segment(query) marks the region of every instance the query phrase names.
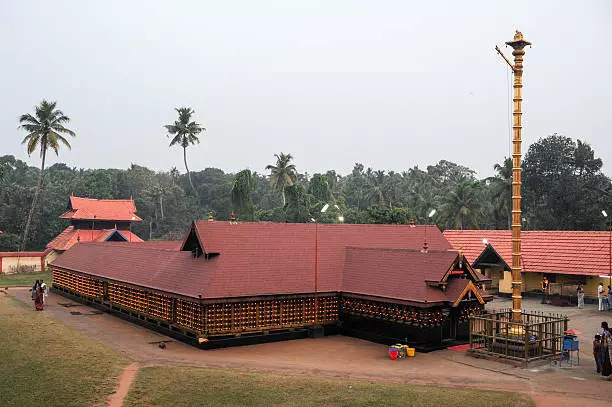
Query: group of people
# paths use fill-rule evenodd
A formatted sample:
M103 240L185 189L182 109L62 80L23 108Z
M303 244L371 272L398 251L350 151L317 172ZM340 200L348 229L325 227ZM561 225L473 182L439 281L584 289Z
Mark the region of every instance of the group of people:
M593 353L595 360L597 372L598 373L605 377L610 377L612 374L612 365L610 359L609 347L612 345L612 337L608 323L604 321L601 324L601 331L595 335L593 343Z
M612 311L612 288L609 284L607 290L604 287L603 282L600 282L598 288L598 305L599 303L598 311Z
M600 282L598 286L598 311L612 311L612 287L609 285L606 291L603 282ZM580 309L584 308L584 303L585 293L584 288L582 283L579 283L576 289L577 300L578 308Z
M37 280L32 287L31 292L33 302L34 301L35 308L38 312L38 310L43 310L47 299L49 290L47 284L42 280Z

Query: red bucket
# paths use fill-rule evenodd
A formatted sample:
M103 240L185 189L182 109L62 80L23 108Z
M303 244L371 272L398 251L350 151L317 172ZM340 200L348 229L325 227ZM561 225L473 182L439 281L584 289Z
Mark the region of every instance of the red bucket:
M397 360L399 352L400 351L396 348L389 348L389 356L391 360Z

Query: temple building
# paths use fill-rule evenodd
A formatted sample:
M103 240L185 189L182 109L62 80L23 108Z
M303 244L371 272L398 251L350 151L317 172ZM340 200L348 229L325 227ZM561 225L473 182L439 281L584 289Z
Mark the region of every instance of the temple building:
M576 288L578 283L583 283L586 297L597 297L597 286L602 281L606 287L611 283L612 269L611 253L612 249L610 232L598 231L521 231L522 262L522 289L525 294L541 293L541 281L545 275L550 283L550 294L573 299L575 305ZM510 295L512 291L510 266L512 255L511 230L445 230L443 235L457 250L462 249L471 266L484 274L491 279L491 291L504 295Z
M51 263L54 291L203 347L216 347L336 333L355 336L386 343L405 342L423 349L436 349L468 338L468 314L481 310L492 297L485 291L489 279L474 270L460 251L455 251L435 226L413 225L384 225L249 223L197 221L193 223L179 247L165 247L145 244L127 245L114 242L93 242L76 244Z
M136 214L136 207L132 198L124 200L93 199L70 196L67 211L59 217L70 220L70 225L46 245L51 251L47 257L48 263L78 242L96 242L113 241L142 242L141 238L131 232L131 223L143 221Z

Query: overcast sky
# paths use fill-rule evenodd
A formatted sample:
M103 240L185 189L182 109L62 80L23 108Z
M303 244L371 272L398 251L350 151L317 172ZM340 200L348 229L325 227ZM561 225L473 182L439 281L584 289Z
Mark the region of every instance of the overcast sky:
M0 153L28 159L21 142L24 133L17 129L19 114L33 112L33 106L45 98L58 101L58 106L71 118L70 127L77 132L71 151L61 150L59 160L76 167L127 168L132 162L159 170L183 169L181 148L170 148L162 125L175 121L174 107L192 106L197 121L207 128L200 144L187 150L191 170L216 167L230 172L247 168L261 173L277 152L292 153L299 171L312 173L333 168L345 175L357 161L373 168L400 171L416 165L423 168L444 158L476 169L481 177L490 175L509 150L509 71L493 47L511 39L517 27L535 45L525 53L523 152L539 138L555 132L589 142L604 161L606 174L612 175L612 51L612 1L355 1L163 1L0 1ZM39 166L39 157L34 154L27 162ZM53 154L49 164L59 161ZM503 48L509 57L512 49Z

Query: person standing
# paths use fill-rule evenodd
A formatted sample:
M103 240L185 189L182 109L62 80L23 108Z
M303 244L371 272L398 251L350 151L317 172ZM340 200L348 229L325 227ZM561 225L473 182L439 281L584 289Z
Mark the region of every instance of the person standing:
M602 368L601 357L602 353L601 346L602 346L601 341L601 335L597 334L596 334L593 341L593 355L595 360L597 373L601 373L601 366Z
M545 276L544 276L541 283L542 293L542 300L541 302L542 304L546 304L547 303L549 287L549 282L547 277Z
M38 310L43 310L44 308L43 299L43 295L41 287L39 282L37 282L36 285L34 299L35 308L38 312Z
M583 283L579 283L577 289L576 288L577 298L577 305L579 309L583 309L584 307L584 288L582 284Z
M48 287L44 281L45 280L40 280L40 284L42 292L43 298L43 305L45 305L46 307L48 294L49 290Z
M609 353L609 348L612 343L612 339L608 323L605 321L601 323L602 332L601 337L601 374L605 377L609 377L612 373L612 366Z
M598 286L598 311L604 311L604 301L605 292L603 282L600 282Z
M39 284L39 280L36 280L34 284L31 289L31 298L33 302L35 300L36 290Z
M612 311L612 288L609 284L608 289L608 296L607 294L608 300L608 310L611 311Z

